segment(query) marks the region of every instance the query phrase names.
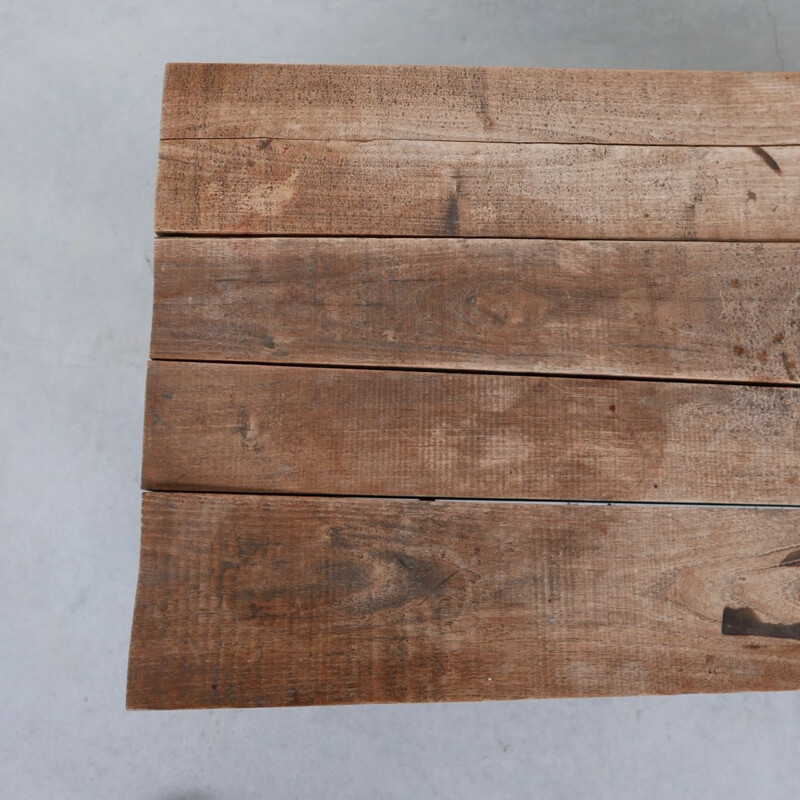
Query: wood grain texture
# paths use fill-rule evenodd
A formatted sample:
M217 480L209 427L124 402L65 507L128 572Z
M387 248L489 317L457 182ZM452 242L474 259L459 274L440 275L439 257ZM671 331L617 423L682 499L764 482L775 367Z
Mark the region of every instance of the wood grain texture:
M621 507L295 498L153 493L144 497L142 554L128 678L129 708L259 706L709 692L800 688L800 642L782 635L800 623L799 510L677 507Z
M151 362L147 390L143 484L146 489L397 496L800 504L800 390L792 388L488 375L171 362Z
M380 66L176 64L166 67L163 103L162 138L227 138L405 139L576 143L765 145L800 144L800 74L770 73Z
M156 288L144 436L143 501L142 552L128 674L129 708L166 708L497 699L800 688L800 385L800 241L800 74L713 73L455 68L173 64L166 71L156 208Z
M410 367L793 383L800 373L800 246L793 244L590 242L527 240L279 238L207 239L172 237L155 240L155 295L151 357L161 359Z
M400 236L781 241L800 239L800 147L743 148L737 147L644 147L589 145L515 144L403 141L301 141L257 139L165 141L161 142L155 225L159 233L226 234Z

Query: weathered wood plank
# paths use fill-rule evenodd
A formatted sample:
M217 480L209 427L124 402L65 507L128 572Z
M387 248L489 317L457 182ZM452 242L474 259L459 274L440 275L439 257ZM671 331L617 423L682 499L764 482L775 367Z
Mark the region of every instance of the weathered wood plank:
M800 689L799 510L734 508L583 506L270 497L153 493L144 497L142 554L128 678L128 705L133 708L161 708L502 699L538 697Z
M800 388L735 385L739 382L798 383L800 203L800 75L442 68L179 64L166 71L156 218L159 234L288 236L292 239L158 239L152 357L147 392L142 485L160 491L144 497L142 556L130 660L128 703L134 709L445 700L800 688L799 508L744 508L741 504L800 505ZM541 377L491 371L723 381L717 384ZM403 500L399 497L541 499L539 504ZM659 501L659 506L571 506L547 500ZM375 371L376 366L473 372ZM669 504L736 503L734 509Z
M464 497L800 504L800 390L792 388L443 373L242 365L151 361L147 389L143 486L150 489L431 497Z
M156 218L159 233L570 238L585 239L800 240L800 147L743 148L737 147L633 147L628 146L491 144L408 141L330 142L248 139L240 140L178 140L161 142Z
M168 64L164 84L162 131L163 138L222 138L229 137L347 139L401 138L408 139L570 143L759 145L800 144L800 75L796 73L766 73L443 67L202 64Z
M160 359L271 362L340 365L412 367L769 382L797 382L800 347L800 245L792 244L592 242L523 240L275 238L207 239L171 237L156 240L152 357Z

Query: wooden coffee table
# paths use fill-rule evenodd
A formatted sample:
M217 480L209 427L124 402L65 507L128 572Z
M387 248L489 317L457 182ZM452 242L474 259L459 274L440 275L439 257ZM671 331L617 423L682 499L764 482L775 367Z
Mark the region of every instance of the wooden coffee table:
M128 705L133 708L253 706L800 689L800 139L800 74L653 72L462 68L172 64L166 71L156 213L155 298L144 432L142 552L128 676Z

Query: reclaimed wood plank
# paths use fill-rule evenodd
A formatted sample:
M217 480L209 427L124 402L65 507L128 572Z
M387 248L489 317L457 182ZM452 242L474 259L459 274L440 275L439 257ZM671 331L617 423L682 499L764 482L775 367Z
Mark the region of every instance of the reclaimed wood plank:
M151 489L394 496L790 504L800 503L800 390L793 388L477 374L266 366L160 361L150 363L147 388L143 488Z
M229 138L406 139L574 143L759 145L800 144L800 73L772 73L390 66L196 64L176 63L166 67L163 101L162 138Z
M799 388L736 383L798 383L800 206L800 74L178 64L167 67L156 210L156 290L152 357L147 388L143 473L144 496L142 554L129 667L128 704L132 709L494 699L798 688L798 581L800 508L744 508L743 504L800 505ZM423 501L402 498L539 499L538 503ZM552 500L622 501L635 505L569 505ZM264 239L188 238L197 235L293 237ZM524 375L529 372L584 374L594 379Z
M402 236L780 241L800 240L800 147L743 148L737 147L646 147L587 145L516 144L404 141L296 141L271 139L162 141L156 207L156 230L163 234L228 234Z
M155 241L155 292L151 357L161 359L409 367L791 383L798 382L797 356L800 346L800 244L625 242L522 240L276 238L214 239L167 237Z
M771 509L472 503L148 493L144 496L142 553L128 676L128 706L134 708L269 706L344 703L469 700L800 689L800 603L797 598L800 509Z

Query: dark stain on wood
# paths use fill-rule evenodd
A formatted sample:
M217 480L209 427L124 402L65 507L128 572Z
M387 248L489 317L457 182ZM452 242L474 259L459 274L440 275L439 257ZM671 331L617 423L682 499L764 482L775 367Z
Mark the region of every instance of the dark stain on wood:
M795 380L796 377L794 368L795 366L795 362L791 361L784 350L781 354L781 358L788 377L792 380Z
M755 153L774 171L781 175L782 171L776 160L766 151L762 148L758 146L754 146L750 149Z
M424 614L428 619L456 619L470 585L479 579L477 573L430 548L417 548L417 552L395 548L374 549L368 545L371 537L334 527L327 532L330 549L326 553L323 541L316 547L309 542L304 554L314 553L318 560L311 568L296 558L279 560L265 548L260 551L250 551L245 559L240 551L228 584L237 618L244 620L290 619L294 620L327 619L331 629L354 630L374 624L380 618L386 621L397 614Z
M476 113L484 133L488 133L492 131L496 128L496 123L490 112L490 98L495 96L492 91L487 80L487 75L485 70L475 70L473 84L471 88L477 102Z
M449 196L445 217L443 229L445 236L458 236L459 230L460 215L457 191Z
M241 445L244 450L252 449L256 453L261 453L265 447L258 441L258 433L256 425L247 408L243 407L240 411L236 428L239 437L241 441Z
M800 623L772 623L763 621L754 610L748 607L735 608L731 607L725 607L722 620L722 635L757 636L800 640Z
M800 549L791 552L784 557L781 562L779 566L787 567L791 567L800 566Z

